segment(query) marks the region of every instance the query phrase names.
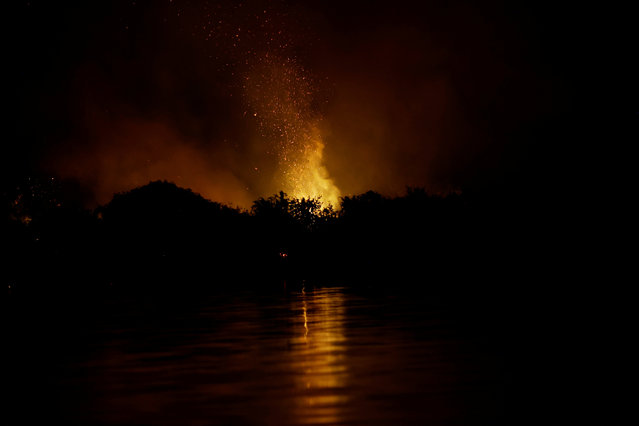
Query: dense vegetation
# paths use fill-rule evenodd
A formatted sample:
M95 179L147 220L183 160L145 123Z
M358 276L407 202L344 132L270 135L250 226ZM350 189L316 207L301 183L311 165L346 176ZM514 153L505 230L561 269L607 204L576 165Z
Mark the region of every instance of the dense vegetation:
M249 211L218 204L168 182L159 181L116 195L111 202L92 211L65 201L63 192L53 180L39 182L6 197L5 243L10 249L3 281L15 291L27 288L43 290L67 288L88 290L103 286L193 288L224 288L251 285L266 286L277 280L318 280L399 286L408 285L422 289L444 282L449 286L478 281L479 277L503 280L525 260L529 225L510 213L490 208L465 194L432 195L419 188L408 188L404 196L392 198L371 191L360 195L344 197L338 209L324 208L318 199L294 199L283 193L256 200Z

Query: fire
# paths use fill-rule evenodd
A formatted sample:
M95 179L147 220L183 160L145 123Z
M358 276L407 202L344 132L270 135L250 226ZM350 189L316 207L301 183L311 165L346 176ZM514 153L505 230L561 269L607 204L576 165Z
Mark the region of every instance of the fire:
M321 109L317 107L318 87L309 72L292 58L281 58L271 55L253 67L245 77L243 88L247 105L247 116L255 120L261 136L261 141L266 142L267 149L278 157L278 174L275 178L278 188L296 198L318 198L322 207L339 207L340 191L330 176L324 161L324 150L325 146L320 130L322 118Z
M313 126L307 140L303 141L301 153L299 158L289 163L285 163L283 172L284 180L284 191L297 198L318 198L323 207L328 207L329 204L335 207L339 206L339 202L340 192L338 188L330 177L323 160L324 144L317 126Z

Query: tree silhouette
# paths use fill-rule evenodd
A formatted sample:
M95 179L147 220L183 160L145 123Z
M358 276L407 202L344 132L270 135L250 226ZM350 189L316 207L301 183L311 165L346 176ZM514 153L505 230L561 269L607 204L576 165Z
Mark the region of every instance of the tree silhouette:
M20 250L13 258L17 264L28 259L52 269L57 265L68 265L81 259L83 272L101 276L101 281L154 282L188 283L201 282L232 282L242 277L252 277L259 281L269 277L297 277L301 279L339 276L348 279L367 279L381 281L386 277L408 276L417 272L431 276L450 276L490 265L515 242L518 234L513 230L505 231L492 210L484 214L464 194L433 195L421 188L407 188L405 196L387 197L374 191L343 197L339 211L323 207L319 198L294 198L283 192L255 200L249 211L243 211L207 200L190 190L165 181L157 181L114 196L112 201L93 212L56 207L30 207L34 220L27 226L14 215L5 223L13 246ZM502 258L513 258L514 249ZM504 247L492 250L497 241ZM26 279L37 281L35 273Z

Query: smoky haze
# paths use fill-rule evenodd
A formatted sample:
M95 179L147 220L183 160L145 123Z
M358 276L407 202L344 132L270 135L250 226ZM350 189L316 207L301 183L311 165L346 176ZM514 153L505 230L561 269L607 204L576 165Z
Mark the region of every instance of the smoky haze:
M307 95L324 144L323 160L326 171L343 196L372 189L390 194L402 193L407 184L442 191L491 182L518 166L531 144L517 135L570 108L570 93L555 90L562 77L544 65L543 39L537 38L539 28L519 11L494 2L480 7L467 2L446 4L390 5L379 2L327 2L317 6L299 2L176 2L105 2L52 4L35 2L15 7L16 29L24 45L15 51L17 86L12 93L18 99L12 131L23 144L4 150L17 159L11 167L43 171L80 182L94 193L92 204L108 202L114 192L121 192L157 179L170 180L216 201L247 207L254 198L281 190L276 142L264 136L243 90L246 76L278 59L313 84Z

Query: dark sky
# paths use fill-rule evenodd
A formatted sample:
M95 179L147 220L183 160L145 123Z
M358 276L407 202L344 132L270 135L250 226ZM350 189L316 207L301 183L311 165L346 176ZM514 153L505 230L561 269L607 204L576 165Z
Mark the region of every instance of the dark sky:
M373 189L390 194L401 193L406 185L423 186L435 191L474 187L551 185L581 150L590 149L594 137L589 125L612 114L638 114L631 49L636 40L628 9L587 9L580 3L435 1L431 2L323 1L155 1L13 1L4 6L6 91L9 112L2 149L3 181L34 173L44 173L75 180L90 190L92 202L106 203L113 194L156 179L168 179L218 201L247 206L253 198L291 187L290 174L305 176L309 149L321 157L322 177L344 195ZM312 144L309 134L317 130L323 149Z

